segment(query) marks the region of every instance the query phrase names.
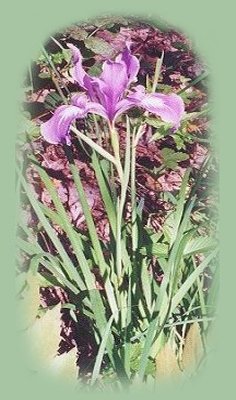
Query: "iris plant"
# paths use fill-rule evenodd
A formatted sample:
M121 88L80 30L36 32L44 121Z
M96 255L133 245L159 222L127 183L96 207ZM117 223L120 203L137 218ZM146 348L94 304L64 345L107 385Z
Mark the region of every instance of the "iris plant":
M127 43L124 51L113 60L108 60L103 63L101 76L97 77L93 77L86 73L82 65L82 55L78 48L71 44L68 45L72 52L73 67L71 72L73 80L86 92L75 94L71 97L70 104L59 106L52 117L46 122L42 124L41 129L42 134L45 140L53 144L63 143L70 144L70 137L69 135L71 124L77 119L85 118L88 113L94 113L102 117L108 121L110 127L114 127L114 124L117 117L134 107L139 107L161 118L163 121L171 124L174 130L178 128L184 112L184 104L182 100L178 95L174 94L146 93L145 89L142 85L137 85L130 89L131 84L136 82L140 66L138 58L131 54L129 42Z
M73 79L83 91L72 96L69 104L59 106L49 120L41 125L41 131L44 139L53 144L70 144L70 130L75 133L92 148L115 166L120 182L120 192L116 202L116 229L114 233L116 240L116 250L115 263L118 292L117 293L121 327L123 329L126 323L127 303L127 298L121 289L127 266L123 259L123 254L126 254L124 235L123 218L129 183L130 182L132 215L131 222L132 252L135 253L138 245L137 235L136 190L135 184L136 178L135 174L136 164L136 147L139 139L145 130L142 123L131 132L129 118L127 118L126 135L126 144L124 160L124 166L121 162L119 147L119 134L115 128L115 121L122 114L134 107L138 107L155 115L171 125L174 131L178 128L184 112L184 104L181 98L176 94L162 94L154 92L148 94L143 86L135 84L140 67L139 59L131 54L130 44L127 43L124 51L113 60L108 60L103 63L102 71L99 77L93 77L86 73L82 65L82 56L78 48L71 44L67 44L72 52L73 67L71 73ZM99 115L107 121L109 126L111 143L113 150L113 155L89 137L72 126L75 120L86 117L89 112ZM117 312L112 309L115 322L119 319Z
M126 118L126 131L124 156L122 163L119 146L119 134L115 126L116 119L133 107L137 107L158 117L171 126L173 131L179 127L184 111L184 104L181 98L176 94L161 94L155 92L157 78L156 73L151 94L142 85L137 85L137 78L140 68L140 64L138 58L131 54L130 43L127 43L124 51L113 60L108 60L103 63L102 71L99 77L93 77L86 73L82 64L83 58L78 48L71 44L67 44L72 52L73 67L71 73L74 82L78 84L79 92L71 96L70 103L58 107L51 118L41 125L41 133L45 140L53 144L65 144L65 150L83 209L90 234L90 238L94 248L97 252L97 260L102 275L106 275L104 286L113 318L120 330L121 336L128 329L133 298L136 299L136 291L139 287L135 281L135 275L131 271L136 268L136 256L138 249L138 218L136 188L136 149L138 141L145 131L144 123L140 122L140 126L131 126L129 118ZM89 145L93 151L92 156L92 163L100 161L96 156L96 152L112 164L107 176L113 180L115 171L119 178L120 190L116 192L114 186L114 215L109 208L110 204L105 204L115 242L115 254L112 255L108 270L97 236L92 214L89 209L79 172L73 160L72 150L70 146L70 131L74 132L77 136ZM78 119L84 118L90 113L94 113L106 120L109 128L110 142L114 154L112 154L87 135L75 128L72 124ZM131 218L131 241L127 241L127 237L130 233L127 229L124 216L124 209L130 188ZM103 194L105 185L101 185L101 176L97 175L98 184ZM121 356L126 366L128 358L122 352ZM85 260L85 254L79 255L78 260ZM101 324L99 318L95 315L99 328ZM81 269L84 274L84 266L81 261ZM133 248L126 245L131 242ZM148 361L147 356L143 365ZM107 199L107 193L103 197ZM128 340L124 336L123 341Z

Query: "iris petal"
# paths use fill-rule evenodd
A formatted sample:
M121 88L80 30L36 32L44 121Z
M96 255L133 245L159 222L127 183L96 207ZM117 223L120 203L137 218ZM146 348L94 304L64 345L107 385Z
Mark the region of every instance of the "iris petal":
M99 115L108 120L108 116L104 107L100 104L95 102L91 102L86 95L82 94L75 94L71 99L72 105L63 105L57 108L53 116L46 122L41 125L41 131L42 135L46 141L53 144L64 143L70 144L70 139L69 134L70 126L76 119L83 118L89 113L94 113Z
M46 122L41 125L41 131L42 135L46 141L52 144L66 143L70 144L69 132L70 126L75 119L80 118L84 118L86 114L86 111L72 105L63 105L58 107L55 112L53 116Z
M83 59L82 55L80 51L77 47L72 44L68 43L67 46L71 49L72 53L72 58L74 66L71 70L71 74L75 82L77 82L81 87L85 89L93 100L95 100L94 92L93 90L93 86L94 78L88 75L84 69L82 65L82 61Z
M178 129L179 125L184 113L184 105L183 101L179 95L173 94L166 95L164 94L158 94L148 94L144 97L140 103L140 106L146 110L154 114L159 116L162 120L173 125L174 129Z
M164 122L171 123L174 129L178 129L179 125L184 113L184 103L180 96L176 94L161 94L157 93L149 94L145 94L144 88L142 86L138 86L135 90L136 91L132 93L127 97L132 103L138 107L144 108L145 110L150 112L160 117Z
M128 78L128 85L131 83L136 81L137 79L137 75L139 71L140 67L140 65L139 61L137 57L132 55L130 49L131 43L126 43L126 47L124 51L119 55L116 57L116 61L119 62L123 62L125 65Z
M112 61L106 61L103 65L103 69L102 73L99 78L96 78L95 80L100 103L103 105L106 110L110 120L114 118L115 113L117 104L123 96L128 84L128 78L125 64Z

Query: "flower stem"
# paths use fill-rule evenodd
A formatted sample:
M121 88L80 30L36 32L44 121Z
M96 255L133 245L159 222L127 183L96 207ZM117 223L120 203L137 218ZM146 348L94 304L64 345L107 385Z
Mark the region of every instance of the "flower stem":
M114 156L113 156L96 143L90 138L81 132L76 128L72 126L71 129L78 137L86 143L93 149L109 161L113 163L116 167L117 161Z
M132 134L131 155L131 215L132 237L132 245L133 255L136 251L138 246L138 239L137 218L137 206L136 185L136 149L138 141L143 133L143 125L141 125L136 133L135 129Z
M117 215L116 248L116 266L118 278L118 285L120 286L122 283L122 268L121 245L121 240L122 222L124 202L123 200L124 194L124 174L120 158L119 141L118 134L114 127L111 127L110 131L110 135L112 147L114 152L115 164L118 175L120 179L121 191L121 195L117 199Z
M118 284L119 296L120 318L120 325L122 330L125 329L127 321L127 298L126 293L122 290L122 286L125 272L125 269L122 269L122 226L125 203L127 194L130 177L130 125L127 117L127 124L126 141L124 162L124 166L122 166L120 158L119 139L118 134L114 127L111 127L110 131L111 133L111 142L113 149L116 161L116 168L118 175L120 179L120 195L117 199L117 204L116 245L116 267Z
M136 211L137 213L136 206L136 190L135 179L136 175L134 167L133 162L135 158L135 148L136 147L132 146L132 157L131 176L131 207L132 213L131 217L132 235L132 248L133 252L135 252L137 248L137 239L136 220Z

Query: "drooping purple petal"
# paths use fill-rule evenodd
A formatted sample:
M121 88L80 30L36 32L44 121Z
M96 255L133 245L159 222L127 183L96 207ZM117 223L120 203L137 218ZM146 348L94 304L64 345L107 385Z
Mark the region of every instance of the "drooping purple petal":
M147 94L141 102L140 106L146 110L160 117L164 121L172 124L174 129L178 129L179 125L184 113L184 105L183 101L179 95L173 94L169 94L167 95L163 94L159 94L153 93L155 94Z
M137 79L137 75L139 71L140 67L140 65L139 61L137 57L132 55L130 49L131 43L126 42L126 47L124 51L116 57L116 61L118 62L122 62L125 64L128 78L128 86L131 82L135 82Z
M178 95L174 93L169 94L167 95L160 93L156 94L154 94L154 96L160 98L158 99L163 100L164 104L168 107L175 111L176 117L179 118L180 121L185 111L185 108L184 103L181 97Z
M156 93L150 94L146 94L143 87L138 86L135 92L131 93L128 97L129 100L133 102L136 106L141 107L150 112L160 117L164 121L171 124L175 130L178 129L179 125L184 113L184 103L180 96L176 94L162 94Z
M70 126L75 119L80 118L84 118L86 114L86 109L81 109L76 106L72 105L63 105L58 107L55 112L53 116L46 122L41 125L41 132L44 139L48 142L52 144L57 144L61 143L61 144L65 143L70 144L70 140L69 133Z
M105 108L99 103L90 101L88 97L84 94L74 94L71 99L71 105L63 105L57 108L53 116L46 122L41 125L41 131L42 135L46 141L52 144L65 143L70 144L70 139L69 134L70 126L76 119L83 118L89 113L94 113L108 120L109 118Z

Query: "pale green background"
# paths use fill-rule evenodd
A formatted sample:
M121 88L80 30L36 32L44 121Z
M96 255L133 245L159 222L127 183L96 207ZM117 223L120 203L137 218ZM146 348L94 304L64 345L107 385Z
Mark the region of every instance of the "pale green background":
M196 379L192 379L186 387L172 391L169 387L164 395L162 390L156 394L139 391L135 397L156 398L163 395L167 400L172 395L176 399L188 399L230 396L229 391L234 390L235 382L235 312L233 308L235 301L235 273L236 267L234 259L235 237L234 227L235 203L233 193L235 185L234 173L235 167L235 123L231 124L235 119L235 51L234 36L235 12L233 8L233 0L221 2L202 0L157 1L153 0L101 0L95 3L90 0L83 2L73 0L61 1L50 0L44 1L23 0L16 3L6 2L1 12L1 45L0 49L1 59L1 145L0 169L1 177L1 258L1 341L2 349L0 354L1 366L1 388L4 392L2 399L49 399L102 398L117 397L112 394L95 394L85 395L59 385L44 377L39 378L27 369L27 359L19 343L15 320L14 293L14 209L15 205L14 190L14 143L19 115L19 102L21 91L23 74L30 60L37 52L41 43L52 33L75 22L91 17L106 14L113 14L155 17L160 16L168 22L184 30L189 37L193 39L197 48L210 66L211 74L211 95L214 107L214 129L218 135L221 160L221 287L218 310L218 319L212 344L212 353L206 366ZM135 396L127 393L128 398Z

